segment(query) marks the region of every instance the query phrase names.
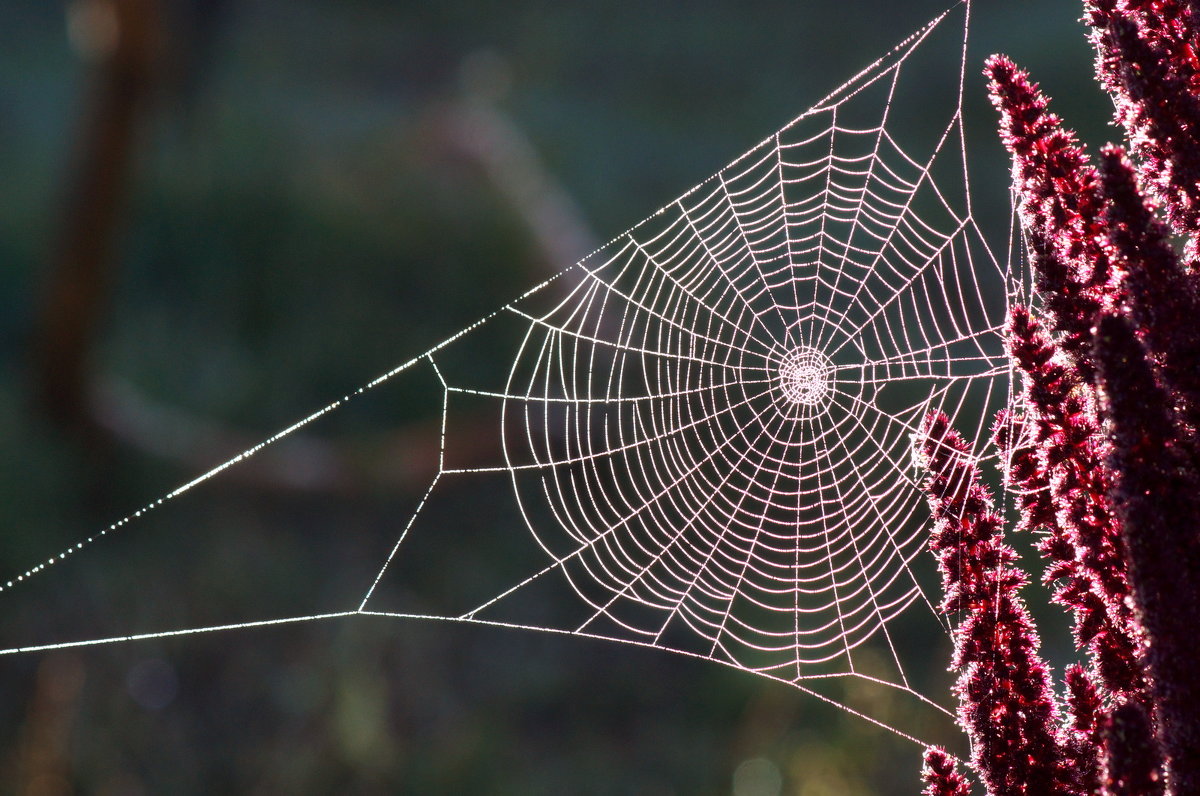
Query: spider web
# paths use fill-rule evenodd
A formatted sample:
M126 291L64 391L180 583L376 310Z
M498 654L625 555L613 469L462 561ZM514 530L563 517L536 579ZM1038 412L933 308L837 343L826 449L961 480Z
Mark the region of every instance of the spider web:
M605 639L690 655L783 681L914 740L936 734L923 719L910 731L854 699L856 682L909 697L950 725L950 711L925 695L944 666L921 639L948 632L925 547L928 514L911 461L911 438L925 413L940 409L982 450L986 417L1010 400L1009 367L1000 334L1014 280L986 243L971 213L961 112L967 7L961 4L962 28L946 23L947 11L814 106L706 180L577 264L431 349L1 586L9 594L24 582L386 382L412 380L440 395L442 427L431 484L381 554L354 603L327 610L90 639L14 644L0 654L363 615L490 624ZM462 495L463 482L474 492L503 491L513 522L484 512L457 530L439 519ZM456 571L460 551L478 545L523 551L488 571ZM930 40L961 37L963 61L949 74ZM432 566L449 586L422 595L410 585ZM921 114L917 133L899 134L894 117L900 107ZM470 351L492 350L503 367L481 370ZM443 558L423 558L423 540L437 537ZM942 97L928 87L937 72L952 75ZM520 525L528 532L516 539L497 530Z

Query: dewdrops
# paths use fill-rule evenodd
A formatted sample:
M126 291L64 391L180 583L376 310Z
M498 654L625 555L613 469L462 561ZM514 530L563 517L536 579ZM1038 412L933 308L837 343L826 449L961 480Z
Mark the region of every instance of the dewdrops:
M830 388L830 376L832 368L828 358L818 350L802 346L785 356L778 367L779 386L787 400L793 403L808 406L819 405L828 395Z

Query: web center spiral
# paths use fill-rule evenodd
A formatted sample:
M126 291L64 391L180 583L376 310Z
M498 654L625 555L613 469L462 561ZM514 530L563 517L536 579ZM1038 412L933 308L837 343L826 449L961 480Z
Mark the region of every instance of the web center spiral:
M808 406L819 405L829 393L832 367L828 358L818 350L810 347L801 347L792 351L783 358L778 367L778 376L779 386L785 398L792 403Z

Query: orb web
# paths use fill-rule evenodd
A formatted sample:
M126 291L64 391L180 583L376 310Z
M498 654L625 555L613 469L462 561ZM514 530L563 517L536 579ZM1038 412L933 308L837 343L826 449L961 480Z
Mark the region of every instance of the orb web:
M1013 274L990 250L972 217L962 127L965 4L962 30L944 25L944 13L813 107L715 174L579 263L447 340L1 586L0 593L13 588L383 383L422 376L440 392L443 420L434 476L350 605L323 611L78 641L19 643L3 653L358 615L470 622L574 634L675 651L781 680L833 702L820 683L849 677L893 687L947 712L912 684L898 627L916 612L944 629L930 581L920 573L928 515L910 463L911 437L928 411L941 410L981 450L988 416L1010 399L1009 368L1001 336ZM497 578L444 570L457 596L440 609L404 597L404 560L419 557L420 537L454 532L425 520L439 501L462 501L452 483L484 484L502 482L535 557L526 571ZM936 34L962 43L958 76L940 107L926 96L929 70L911 65ZM900 133L894 117L897 97L922 98L920 134ZM507 366L492 375L462 364L461 349L498 349ZM492 461L467 460L461 455L462 437L495 436ZM470 545L499 533L501 522L485 514ZM851 711L904 735L882 718L857 707Z
M909 467L910 439L926 412L939 409L982 432L983 410L1007 399L1008 366L999 332L1005 313L1006 276L975 227L963 190L960 116L956 107L923 150L911 148L889 129L892 104L910 54L930 32L926 29L900 48L895 57L802 116L580 265L581 280L564 298L539 310L511 307L528 324L500 397L506 470L528 529L589 611L572 630L666 646L795 682L857 672L855 649L870 642L885 649L889 682L905 683L905 669L889 626L917 602L936 613L913 564L926 543L925 504Z

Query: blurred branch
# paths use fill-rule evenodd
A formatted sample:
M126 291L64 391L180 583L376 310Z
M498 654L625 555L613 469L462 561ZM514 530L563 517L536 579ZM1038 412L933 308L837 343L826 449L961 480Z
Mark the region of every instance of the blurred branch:
M26 716L14 754L15 782L19 783L20 793L67 793L71 791L73 778L70 749L71 738L79 711L81 694L86 674L82 661L74 653L60 653L47 655L38 667L34 690L27 702Z
M426 486L437 472L441 439L441 419L415 422L397 429L357 439L328 440L294 433L244 462L229 473L240 483L254 488L352 494L378 487L413 490ZM238 431L215 421L149 400L126 382L110 381L97 390L91 413L98 428L109 437L144 454L172 462L190 471L203 471L261 442L261 436ZM458 460L460 466L473 466L500 455L498 440L481 418L469 418L459 423L464 438L477 440L472 450Z
M78 432L87 432L93 426L88 410L88 361L98 323L108 302L116 262L113 251L128 186L137 122L153 82L153 73L163 41L162 23L157 0L77 0L68 7L68 26L73 45L90 64L84 107L66 183L60 236L51 265L46 292L38 320L35 345L36 392L39 405L56 423Z
M134 109L141 89L130 63L108 77L125 88L118 96L114 85L94 99L98 106L107 101L118 107L94 110L67 220L67 245L58 265L46 306L41 364L42 396L54 418L65 425L93 429L107 439L190 470L203 470L259 443L260 437L149 399L130 384L110 379L96 384L85 369L96 322L108 294L105 288L113 264L108 252L116 223L133 129ZM468 89L468 98L436 107L422 127L420 139L440 156L462 160L476 167L489 186L507 200L529 232L547 273L557 273L596 248L595 240L572 198L550 173L521 129L488 98ZM254 488L351 493L375 487L414 489L426 485L436 472L441 436L441 418L433 418L366 439L326 440L295 433L231 471L230 476ZM455 421L461 439L473 441L471 450L458 452L457 466L480 464L499 456L499 444L491 418L469 417ZM561 279L557 289L570 290L577 281ZM124 0L132 6L147 0Z
M512 119L489 102L468 96L465 100L454 102L438 110L429 119L427 136L445 156L461 159L476 167L494 189L509 202L528 230L549 272L556 273L580 260L599 246L574 200L549 172L528 138Z

